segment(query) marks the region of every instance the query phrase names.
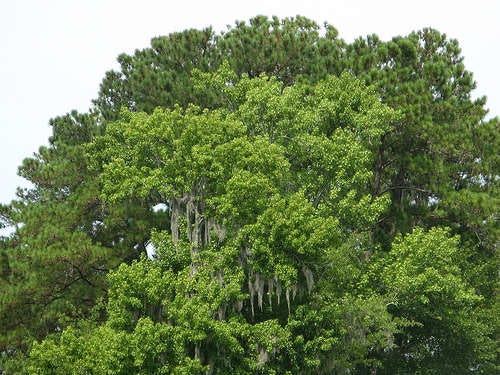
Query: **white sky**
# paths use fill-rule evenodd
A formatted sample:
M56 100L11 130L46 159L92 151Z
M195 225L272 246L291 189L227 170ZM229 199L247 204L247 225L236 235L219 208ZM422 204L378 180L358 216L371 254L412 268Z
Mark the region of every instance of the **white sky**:
M282 1L264 0L226 1L88 0L1 0L0 8L0 202L6 203L15 198L16 187L27 184L16 175L18 165L46 142L50 134L49 119L73 110L86 111L97 94L99 85L106 71L117 67L116 58L122 52L131 53L137 48L147 47L152 37L190 28L201 28L211 25L219 32L237 20L246 20L258 14L284 16L302 15L321 23L327 21L338 29L341 38L351 42L355 37L375 33L384 40L429 26L437 29L460 42L467 69L473 72L478 85L477 96L487 95L491 115L500 115L500 76L498 69L500 58L500 1L490 0L463 1L435 0L406 1L398 0L303 1L293 0Z

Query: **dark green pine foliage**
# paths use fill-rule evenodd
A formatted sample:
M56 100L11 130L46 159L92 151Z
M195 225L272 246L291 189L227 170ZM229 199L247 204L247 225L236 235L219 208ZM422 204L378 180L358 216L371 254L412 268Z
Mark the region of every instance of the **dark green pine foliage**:
M201 30L189 30L151 39L151 48L135 51L134 55L121 54L118 58L121 71L111 71L107 72L99 91L99 96L94 103L100 114L107 120L117 119L121 108L124 107L133 110L151 112L158 106L170 107L176 104L183 106L193 103L209 107L216 98L201 98L195 95L190 78L192 69L196 68L202 71L209 71L217 68L220 61L220 54L216 46L217 37L211 28Z
M252 19L248 23L240 22L221 35L217 43L221 56L229 62L232 70L239 75L246 74L250 77L257 77L262 73L276 77L286 85L292 85L299 76L314 82L331 74L340 72L340 60L343 42L337 38L337 30L332 26L326 23L322 29L313 21L301 16L281 20L276 17L269 19L263 15Z
M328 74L340 74L340 59L343 42L337 38L337 31L333 26L326 24L322 29L314 22L303 17L281 19L259 16L251 19L249 23L240 22L219 35L210 28L202 30L189 30L151 39L151 47L136 51L133 55L122 54L117 58L120 65L120 71L109 71L101 84L98 97L94 102L96 107L106 120L116 120L122 107L139 111L152 112L157 106L168 107L178 104L184 107L190 103L206 108L213 108L221 105L218 93L196 93L190 78L192 68L205 72L215 71L223 61L228 61L232 69L239 76L246 74L250 77L256 77L263 73L277 77L287 85L292 84L299 77L315 81L324 77Z
M382 42L375 36L357 40L346 48L346 68L356 75L377 88L383 101L401 112L402 118L394 124L394 130L386 136L380 149L376 167L374 195L388 191L392 191L395 212L391 216L399 222L383 225L384 232L392 233L391 224L399 231L409 230L416 225L450 225L458 230L453 214L453 202L468 194L486 192L494 186L494 161L490 159L494 154L485 155L484 144L498 144L498 135L491 131L499 120L483 121L486 112L484 108L485 98L472 99L472 93L475 86L471 73L465 70L457 41L447 39L445 35L431 28L402 37L398 37L388 42ZM478 208L479 220L491 220L491 210ZM461 231L472 226L467 224Z

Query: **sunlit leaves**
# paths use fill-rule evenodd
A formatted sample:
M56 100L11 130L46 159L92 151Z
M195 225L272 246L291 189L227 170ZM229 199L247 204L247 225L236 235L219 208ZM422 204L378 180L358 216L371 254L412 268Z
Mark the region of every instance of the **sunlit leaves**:
M32 347L30 367L32 373L129 373L215 374L450 373L493 373L495 305L498 172L498 118L484 123L484 99L471 100L474 81L464 66L457 42L430 28L384 42L374 35L345 44L331 25L320 26L302 17L282 20L260 16L216 36L212 30L190 30L152 39L151 47L118 57L122 71L108 73L101 87L94 117L73 113L52 123L55 131L50 143L20 169L37 187L23 195L23 200L2 211L2 221L18 224L17 237L2 242L2 286L7 285L1 318L12 326L30 312L40 313L47 322L39 327L9 329L4 341L26 333L25 343L50 335L48 339ZM121 259L127 261L109 273L106 308L88 309L101 293L105 273ZM92 324L79 319L67 330L68 317L98 317ZM132 261L148 245L151 258ZM81 310L77 303L80 295L89 301ZM39 309L49 295L49 304Z

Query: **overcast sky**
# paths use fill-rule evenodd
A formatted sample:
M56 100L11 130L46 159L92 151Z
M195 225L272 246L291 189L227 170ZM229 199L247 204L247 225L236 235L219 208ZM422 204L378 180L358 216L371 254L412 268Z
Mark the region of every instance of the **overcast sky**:
M394 0L307 1L289 0L284 1L262 0L229 1L149 0L133 1L121 0L1 0L0 9L0 202L7 203L14 199L16 187L26 183L15 174L22 160L36 152L39 146L47 143L50 132L47 120L73 110L86 111L97 94L99 85L106 71L117 67L116 58L121 52L132 53L135 49L147 47L152 37L190 28L201 28L212 25L216 31L224 30L236 20L247 20L257 14L287 16L303 15L321 24L326 21L338 29L341 38L351 41L358 36L376 33L384 40L429 26L437 29L460 42L467 69L473 72L477 85L476 96L487 95L491 115L500 115L500 16L500 1L490 0L463 1L433 0L408 1Z

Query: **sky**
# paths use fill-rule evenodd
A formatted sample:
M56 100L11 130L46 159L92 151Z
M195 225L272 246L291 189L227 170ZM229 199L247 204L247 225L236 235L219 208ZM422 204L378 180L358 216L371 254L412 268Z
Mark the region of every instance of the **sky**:
M17 167L47 142L50 135L49 119L74 110L87 111L98 92L99 85L106 71L117 68L116 57L121 53L133 53L135 49L147 48L150 38L190 28L203 28L211 25L217 31L225 30L237 20L246 20L259 14L271 16L288 17L303 15L320 23L327 22L335 26L344 40L351 41L357 37L375 33L384 40L427 27L435 28L460 42L466 68L473 72L477 85L476 96L487 95L491 117L500 115L500 75L498 69L500 58L500 0L459 1L437 0L404 1L398 0L301 1L295 0L277 1L269 0L233 1L85 0L3 0L0 7L0 203L7 203L14 199L17 186L28 186L25 180L17 176Z

